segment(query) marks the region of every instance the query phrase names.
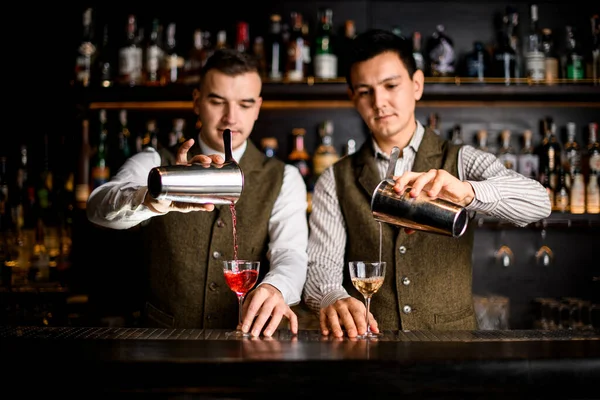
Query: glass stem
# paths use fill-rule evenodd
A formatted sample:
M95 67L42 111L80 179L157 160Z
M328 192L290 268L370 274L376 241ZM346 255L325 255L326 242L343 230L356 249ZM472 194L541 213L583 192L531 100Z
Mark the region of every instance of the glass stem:
M242 310L244 298L244 295L240 295L239 297L238 295L238 304L239 302L238 311L238 322L239 330L241 330L242 320Z
M365 318L367 327L366 332L366 334L369 334L371 331L369 320L370 307L371 301L371 297L369 296L367 297L365 297L366 309L366 314Z

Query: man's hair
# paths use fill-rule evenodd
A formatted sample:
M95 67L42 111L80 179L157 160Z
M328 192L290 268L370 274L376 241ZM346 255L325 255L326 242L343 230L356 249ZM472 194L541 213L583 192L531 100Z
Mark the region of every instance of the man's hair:
M417 69L412 50L412 45L410 41L389 31L380 29L370 29L356 36L352 41L349 47L347 56L349 61L345 73L346 82L353 91L350 74L351 69L354 64L365 61L386 52L392 52L398 55L398 56L408 72L409 77L412 79L414 73Z
M232 49L218 49L208 58L200 73L201 79L211 70L217 70L222 73L230 76L234 76L250 72L259 72L259 65L257 60L253 55Z

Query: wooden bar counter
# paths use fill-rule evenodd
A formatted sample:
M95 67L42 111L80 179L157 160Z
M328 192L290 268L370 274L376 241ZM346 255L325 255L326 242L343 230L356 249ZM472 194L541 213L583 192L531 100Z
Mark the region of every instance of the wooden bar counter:
M304 330L293 336L288 330L279 330L273 338L240 339L226 335L226 331L216 330L77 327L54 327L0 326L0 359L4 365L1 385L4 394L10 388L21 394L53 394L71 398L127 398L138 397L228 399L271 398L370 398L469 399L525 398L530 399L600 399L600 330L568 331L507 330L503 331L385 331L383 337L374 340L336 339L321 336L318 331Z

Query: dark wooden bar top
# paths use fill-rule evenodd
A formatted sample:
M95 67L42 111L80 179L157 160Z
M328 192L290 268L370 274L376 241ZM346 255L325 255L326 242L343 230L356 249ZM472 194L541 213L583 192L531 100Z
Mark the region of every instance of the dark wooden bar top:
M318 331L300 331L297 336L286 330L280 330L271 338L241 339L229 336L222 330L75 327L36 327L0 326L0 359L3 365L2 388L12 387L22 393L58 394L64 397L91 398L123 398L140 397L225 399L335 397L370 399L406 397L432 399L518 398L537 399L600 399L600 330L574 331L505 330L501 331L385 331L383 337L374 340L338 339L321 336Z

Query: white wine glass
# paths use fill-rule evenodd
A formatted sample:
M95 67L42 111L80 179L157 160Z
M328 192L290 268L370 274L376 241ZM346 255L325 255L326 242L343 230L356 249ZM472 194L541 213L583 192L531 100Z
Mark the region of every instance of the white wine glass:
M237 260L225 260L223 263L224 276L227 284L232 291L236 294L238 301L238 325L235 331L226 333L226 335L232 335L242 337L247 337L252 336L248 333L244 333L241 329L242 321L242 308L244 299L249 290L255 286L258 278L260 263L259 261Z
M381 333L375 333L371 331L369 320L371 298L381 287L384 281L386 266L386 262L351 261L349 263L349 269L351 280L353 285L363 296L365 300L366 312L365 316L367 328L365 334L357 336L357 338L362 339L377 337L381 336Z

